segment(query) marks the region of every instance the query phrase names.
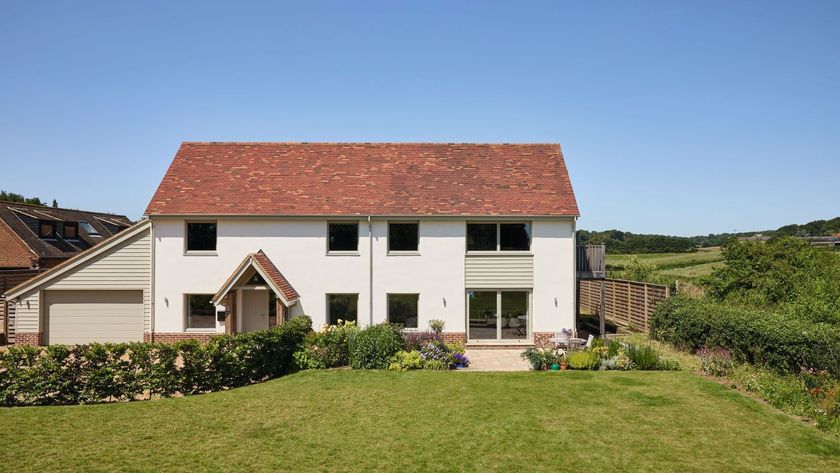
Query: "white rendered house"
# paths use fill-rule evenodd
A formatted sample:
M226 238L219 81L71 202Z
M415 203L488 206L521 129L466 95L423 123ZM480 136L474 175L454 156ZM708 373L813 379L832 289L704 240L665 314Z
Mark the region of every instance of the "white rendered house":
M575 323L575 223L579 212L560 148L549 144L183 143L146 210L147 219L88 252L6 293L16 314L16 335L24 343L75 343L102 341L205 339L215 334L265 329L297 315L308 314L316 326L351 319L363 326L387 321L402 324L409 329L427 330L430 319L442 319L449 340L493 346L531 344Z

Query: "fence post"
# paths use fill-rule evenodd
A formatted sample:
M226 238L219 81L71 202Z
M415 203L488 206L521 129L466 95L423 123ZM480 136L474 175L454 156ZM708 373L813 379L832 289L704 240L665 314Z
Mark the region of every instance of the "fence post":
M599 325L600 333L601 337L605 337L606 333L605 322L606 317L605 310L605 280L601 278L600 287L600 296L599 319Z
M626 313L628 324L632 324L632 294L631 284L628 280L626 283L627 309Z
M648 284L644 284L644 324L645 332L647 332L648 328L649 311L648 298Z

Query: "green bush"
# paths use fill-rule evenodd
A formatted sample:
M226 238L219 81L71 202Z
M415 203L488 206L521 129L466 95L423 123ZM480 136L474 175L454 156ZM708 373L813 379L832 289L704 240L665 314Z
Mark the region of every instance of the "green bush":
M168 344L155 343L95 344L70 346L56 345L44 347L13 346L0 353L0 406L50 405L126 401L155 396L167 397L176 394L190 394L231 388L279 376L291 370L293 353L297 352L311 328L311 319L299 316L274 329L249 333L214 337L206 344L190 341Z
M811 322L763 309L753 309L728 305L711 301L673 297L658 306L651 320L651 335L655 338L673 343L679 347L694 350L704 347L719 347L728 349L736 360L764 366L783 373L796 373L803 367L827 371L835 377L840 377L840 327L832 324Z
M590 351L571 351L566 354L566 358L570 369L582 370L597 369L600 365L601 360L598 354Z
M295 365L297 369L319 369L349 366L349 339L358 329L354 322L326 325L322 331L311 332L307 335L302 349L294 354Z
M561 362L562 357L557 354L554 349L547 348L545 349L541 349L534 347L529 347L522 352L520 356L528 362L532 370L538 371L548 369L552 364Z
M403 371L423 368L423 361L418 350L413 350L409 352L402 350L391 356L388 370Z
M350 366L354 369L385 369L389 367L391 357L403 348L403 339L399 326L386 323L381 324L373 325L352 334L349 338L349 358Z
M840 324L840 254L812 246L806 241L790 238L780 238L767 243L745 242L733 242L724 247L723 254L726 263L702 280L710 296L720 301L772 309L776 312L783 313L802 320Z

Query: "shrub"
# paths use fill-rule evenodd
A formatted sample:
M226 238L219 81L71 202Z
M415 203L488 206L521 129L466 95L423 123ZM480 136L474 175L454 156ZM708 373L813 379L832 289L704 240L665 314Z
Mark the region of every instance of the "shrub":
M56 345L45 347L14 346L0 352L0 405L9 406L71 404L125 401L154 396L164 397L179 393L188 394L231 388L283 375L291 369L293 353L298 351L311 327L311 319L298 316L279 327L264 331L215 337L204 345L194 341L184 341L173 345L156 343L100 344L68 346Z
M305 339L304 348L294 354L295 364L298 369L320 369L347 366L349 362L349 351L348 340L358 329L354 322L342 323L335 325L326 325L321 331L309 333Z
M773 309L800 319L816 322L840 323L840 255L811 245L806 241L790 238L780 238L767 243L743 242L732 242L724 247L723 254L726 264L722 265L702 281L711 297L723 301Z
M419 352L415 350L409 352L402 350L399 351L391 357L388 369L391 370L403 371L415 369L423 369L423 360L421 357Z
M661 357L656 349L648 345L628 345L625 351L627 356L634 366L635 369L642 370L679 370L679 361Z
M431 331L412 331L410 332L403 332L403 350L408 351L418 350L428 342L431 341L438 341L443 343L442 335Z
M582 370L597 369L600 365L600 358L597 354L590 351L574 351L566 353L566 358L570 369L575 369Z
M404 341L399 326L386 323L373 325L352 334L349 338L349 356L350 366L355 369L385 369L389 367L391 357L402 349Z
M672 297L658 306L651 320L651 334L654 338L670 342L682 348L693 350L708 346L727 348L734 359L768 367L781 373L797 373L802 366L827 371L835 377L840 377L840 327L830 324L808 322L770 311L726 305L710 301Z
M438 319L433 319L429 321L429 326L432 332L433 332L437 334L442 334L443 331L445 327L445 321Z
M713 349L703 348L696 352L701 362L701 370L704 374L719 377L730 375L734 367L730 352L724 348L717 348Z
M419 353L427 368L431 365L436 365L438 361L446 368L454 366L455 362L452 351L450 351L445 343L433 340L428 342L420 348Z
M635 368L633 361L628 357L623 349L618 349L615 354L615 355L601 360L601 369L608 370L631 370Z
M521 357L529 362L531 369L536 371L546 369L548 369L551 364L560 362L560 358L553 349L540 349L533 347L529 347L521 353Z

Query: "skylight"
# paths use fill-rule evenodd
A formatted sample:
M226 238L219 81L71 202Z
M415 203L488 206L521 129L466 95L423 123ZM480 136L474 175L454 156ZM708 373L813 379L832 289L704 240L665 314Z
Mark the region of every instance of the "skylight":
M84 228L85 232L87 232L89 236L96 237L97 237L101 236L97 230L88 222L84 221L80 221L79 224L83 230Z

